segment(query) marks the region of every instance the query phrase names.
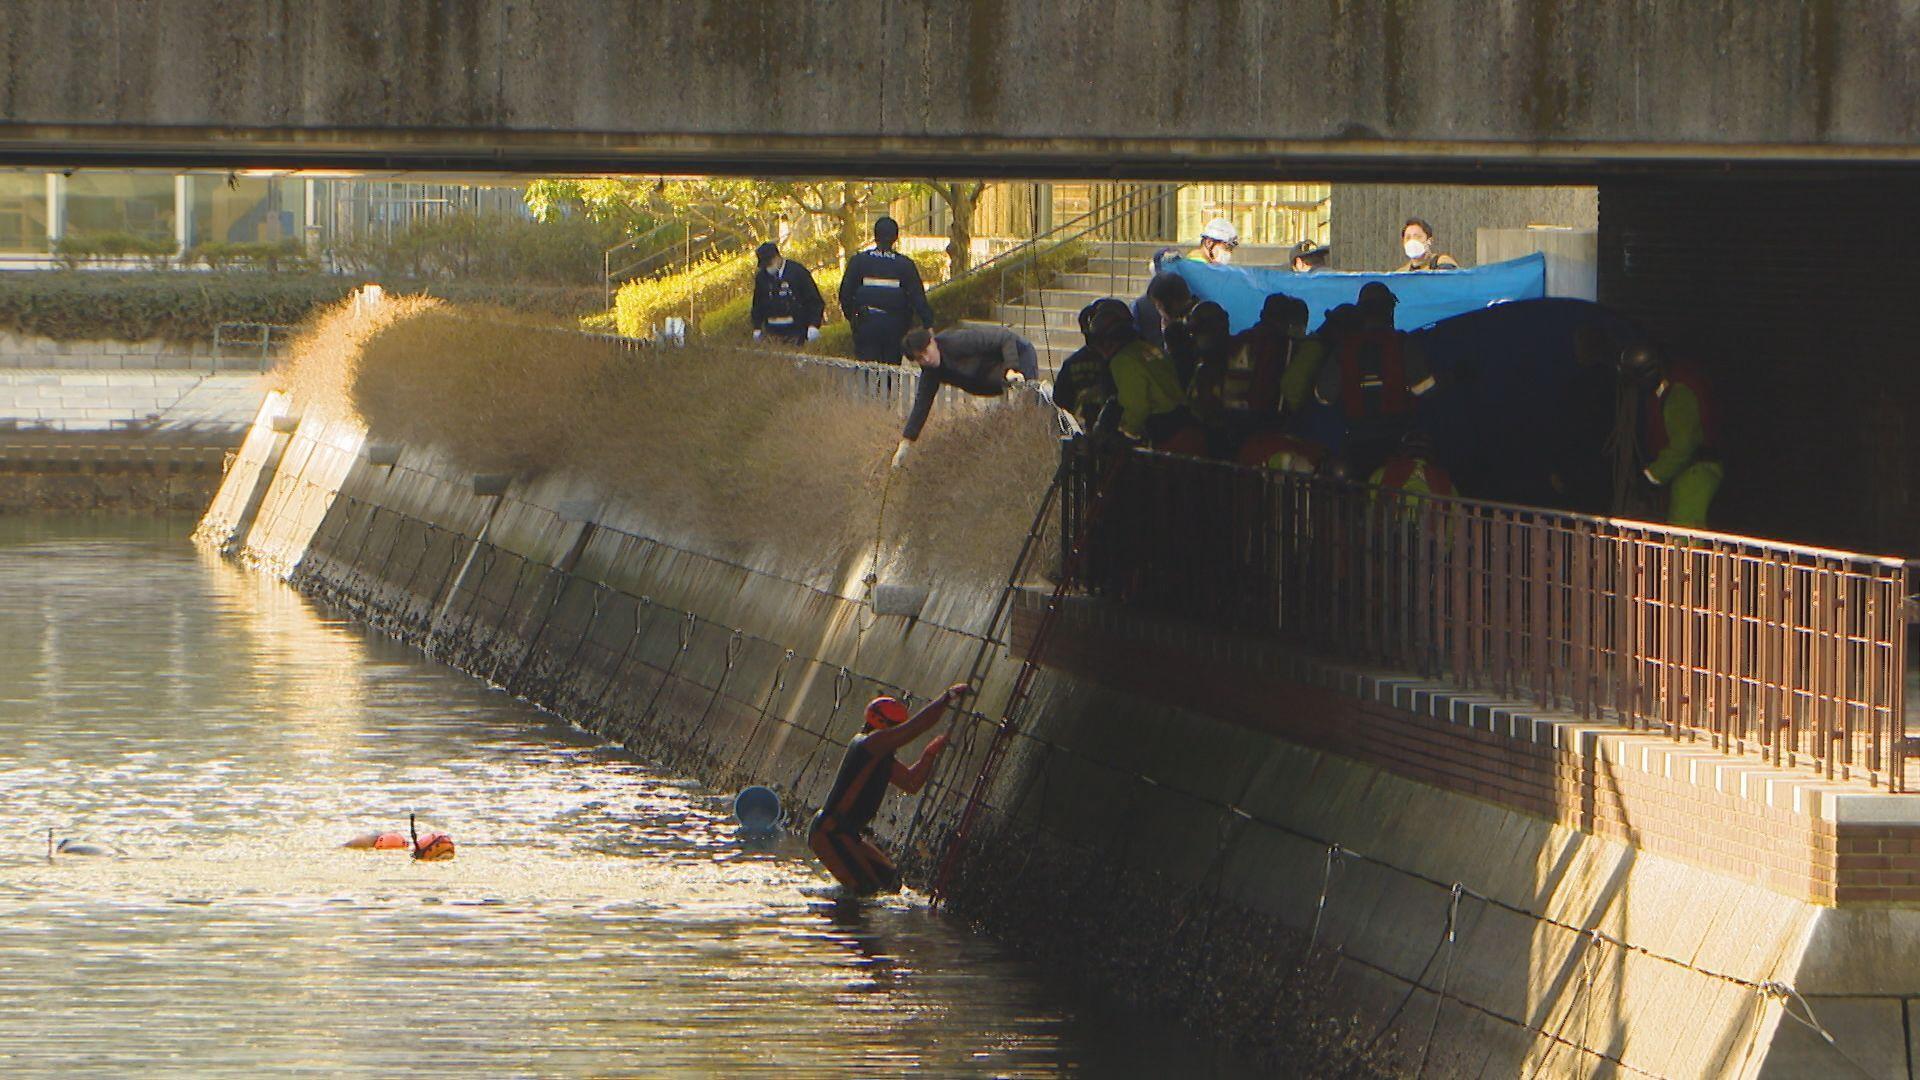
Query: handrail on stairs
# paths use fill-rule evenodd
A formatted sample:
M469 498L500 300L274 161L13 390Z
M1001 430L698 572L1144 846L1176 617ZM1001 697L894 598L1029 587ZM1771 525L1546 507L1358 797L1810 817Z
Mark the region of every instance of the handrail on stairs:
M603 287L607 304L611 308L614 297L614 281L646 276L669 266L675 271L685 269L697 258L720 246L725 237L717 230L696 234L682 222L674 221L665 223L641 236L610 249L603 256ZM672 228L682 228L683 235L647 254L616 269L611 264L612 254L624 247L637 244Z
M938 291L952 290L960 283L979 279L986 274L995 274L996 311L1006 308L1008 278L1016 268L1023 269L1049 254L1129 215L1139 213L1160 203L1177 200L1179 193L1190 185L1179 183L1166 186L1133 188L1046 231L993 256L943 283ZM1043 309L1025 305L1021 325L1013 327L1033 342L1031 313L1041 310L1039 321L1040 340L1033 343L1044 351L1049 344L1050 331ZM1119 242L1108 235L1108 291L1113 293L1118 283L1114 246Z

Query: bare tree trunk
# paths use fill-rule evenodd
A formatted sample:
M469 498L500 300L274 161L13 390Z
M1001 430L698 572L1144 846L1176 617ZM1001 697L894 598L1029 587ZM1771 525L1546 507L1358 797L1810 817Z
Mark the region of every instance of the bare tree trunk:
M971 267L972 222L979 198L984 188L984 182L935 184L949 205L950 215L948 237L949 277L959 276Z

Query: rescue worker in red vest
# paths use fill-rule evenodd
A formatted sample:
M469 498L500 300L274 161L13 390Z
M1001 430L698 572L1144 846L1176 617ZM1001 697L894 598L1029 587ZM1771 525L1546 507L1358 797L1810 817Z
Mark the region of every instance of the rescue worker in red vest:
M1257 323L1234 337L1230 347L1223 388L1224 406L1244 437L1278 426L1283 405L1299 405L1286 396L1290 387L1303 398L1310 391L1324 352L1319 340L1304 334L1309 310L1304 302L1283 292L1267 296Z
M894 756L937 724L950 705L962 699L970 687L957 683L909 719L905 705L887 695L873 699L865 711L865 731L852 740L821 811L811 820L807 842L829 872L854 896L899 890L901 880L893 862L866 832L882 804L889 785L911 794L921 790L948 741L945 735L934 738L912 766L902 765Z
M1318 401L1338 407L1347 427L1343 455L1350 476L1367 477L1390 454L1413 422L1415 401L1436 387L1423 351L1393 324L1397 298L1382 282L1368 282L1358 296L1358 325L1334 339L1335 362L1323 364L1315 390Z
M1410 497L1407 501L1409 505L1418 505L1417 495L1455 496L1457 492L1448 472L1434 460L1431 436L1423 430L1415 428L1402 438L1399 450L1371 474L1369 483L1384 491L1401 493Z
M1326 456L1326 447L1307 438L1275 430L1254 433L1240 445L1235 457L1236 462L1242 466L1302 474L1314 474Z
M1626 348L1620 360L1622 374L1641 390L1631 421L1637 431L1615 435L1638 449L1639 477L1656 489L1665 489L1667 500L1666 521L1673 525L1694 528L1707 527L1710 505L1724 477L1724 468L1714 449L1714 428L1710 400L1704 378L1690 369L1673 365L1654 345L1642 344Z

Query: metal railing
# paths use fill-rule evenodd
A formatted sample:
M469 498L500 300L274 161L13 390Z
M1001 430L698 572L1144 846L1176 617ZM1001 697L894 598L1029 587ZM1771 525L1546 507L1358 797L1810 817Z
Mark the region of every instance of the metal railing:
M1089 590L1156 611L1278 636L1326 657L1402 671L1688 740L1702 740L1727 753L1756 753L1768 762L1905 791L1908 566L1905 562L1642 523L1393 491L1131 450L1091 542L1085 577ZM1070 442L1070 492L1063 502L1065 535L1076 537L1094 462Z
M1115 222L1163 203L1176 205L1183 184L1163 187L1134 188L1036 236L1009 247L939 286L939 291L949 297L984 287L984 296L990 299L994 318L1020 333L1044 352L1051 348L1053 334L1063 334L1067 343L1078 343L1077 326L1049 321L1043 299L1051 274L1042 268L1041 259L1076 243L1089 243L1089 258L1104 255L1107 262L1105 293L1131 296L1130 274L1119 271L1121 246L1134 243L1107 238L1088 240ZM1033 294L1015 313L1008 307L1011 300ZM975 309L988 305L977 299L967 306Z
M244 359L253 370L266 371L293 336L295 328L287 325L250 322L222 322L215 326L212 339L212 365L215 371L233 367L232 361Z
M603 252L603 289L607 305L612 307L618 283L662 272L676 272L684 269L722 243L724 237L716 231L697 234L683 222L671 221L660 225L637 237L631 238ZM630 249L644 250L645 254L629 257L621 255ZM660 241L662 235L678 229L679 234ZM625 259L616 266L616 257Z

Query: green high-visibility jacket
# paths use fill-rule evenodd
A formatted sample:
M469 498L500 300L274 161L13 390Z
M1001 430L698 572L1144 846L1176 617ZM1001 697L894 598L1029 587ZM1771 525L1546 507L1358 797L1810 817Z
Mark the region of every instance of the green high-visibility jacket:
M1669 484L1691 464L1707 442L1706 426L1699 397L1693 387L1678 379L1669 378L1655 391L1654 398L1658 408L1658 425L1650 425L1646 447L1653 457L1645 470L1647 477L1658 485Z
M1143 341L1136 340L1126 345L1110 359L1109 370L1121 407L1121 427L1128 434L1136 437L1143 436L1149 417L1180 408L1185 396L1172 365L1164 353Z
M1296 337L1291 360L1281 379L1281 396L1287 410L1298 410L1306 405L1326 358L1325 342L1317 336Z

